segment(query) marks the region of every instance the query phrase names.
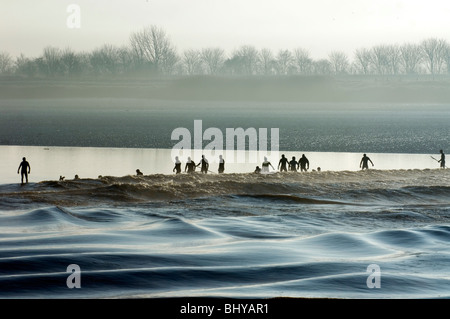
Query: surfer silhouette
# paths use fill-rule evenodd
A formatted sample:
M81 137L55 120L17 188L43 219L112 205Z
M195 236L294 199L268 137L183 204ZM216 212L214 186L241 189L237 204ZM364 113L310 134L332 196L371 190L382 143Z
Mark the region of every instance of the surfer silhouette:
M196 163L191 160L191 156L190 158L189 156L185 166L185 172L187 171L188 173L192 173L195 171Z
M223 155L219 155L219 164L218 173L223 173L225 168L225 162L222 156Z
M204 155L202 155L202 158L200 162L197 166L197 167L201 165L201 173L207 174L209 167L209 163L207 159L206 159Z
M309 168L309 161L303 153L302 156L299 160L299 165L302 172L305 171L307 171Z
M288 160L285 156L283 153L282 156L279 162L278 167L282 173L284 171L286 172L287 171L287 167L286 166L288 162ZM281 169L280 167L281 165Z
M181 173L181 161L180 161L178 156L176 156L175 159L175 167L173 168L173 172L177 172L175 173L177 174Z
M143 174L138 168L136 171L136 175L139 176L143 176Z
M262 172L269 172L269 165L273 169L275 170L271 163L268 161L267 157L264 157L264 162L262 164Z
M28 182L28 174L30 174L31 168L29 163L27 162L25 157L23 157L22 161L19 166L17 172L19 175L19 169L21 172L21 183L24 184L24 176L27 184Z
M373 167L374 165L370 158L365 154L363 154L363 158L361 160L360 165L360 169L361 167L364 171L364 169L368 169L369 168L368 165L369 160Z
M258 166L256 166L256 168L254 172L254 173L258 173L257 174L261 172L261 168Z
M437 161L440 162L440 168L444 168L446 167L445 162L445 155L442 149L440 151L441 156L440 160Z
M300 163L297 162L295 157L292 157L292 159L289 163L290 171L296 172L298 167L298 164Z

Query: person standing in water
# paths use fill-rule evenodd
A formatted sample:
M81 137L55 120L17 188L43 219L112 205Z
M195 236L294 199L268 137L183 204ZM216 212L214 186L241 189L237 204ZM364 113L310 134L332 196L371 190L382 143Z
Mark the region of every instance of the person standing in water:
M175 159L175 167L173 168L173 172L177 172L175 173L177 174L181 173L181 161L180 161L178 156L176 156Z
M209 167L209 163L207 159L206 159L204 155L202 155L202 159L198 165L197 166L197 167L201 165L201 172L205 174L207 174Z
M373 167L374 165L370 158L365 154L363 154L363 158L361 160L360 165L360 169L361 167L364 171L364 169L368 169L369 168L368 165L369 160Z
M26 183L28 183L28 174L30 174L31 168L29 163L27 162L25 157L23 157L22 161L19 166L18 169L17 173L19 174L19 170L21 170L21 183L24 184L24 176L26 180Z
M302 156L299 160L299 165L302 173L304 171L306 172L309 168L309 161L303 153Z
M440 160L437 161L440 163L440 168L444 168L446 167L445 162L445 155L442 149L440 151L441 156Z
M283 153L282 156L280 160L278 166L278 170L279 168L281 172L285 171L285 172L287 171L287 167L286 166L288 162L288 160ZM280 167L281 165L281 169Z
M219 155L219 165L218 172L219 174L224 172L225 166L224 167L225 163L225 162L222 156L223 155Z
M269 172L269 165L273 169L275 170L271 163L268 161L267 157L264 157L264 162L262 164L262 172Z
M191 157L188 157L188 160L187 160L185 168L185 172L187 171L189 173L194 173L196 165L191 159Z
M299 163L297 162L295 157L292 157L292 159L289 163L290 171L295 172L297 172L297 170Z

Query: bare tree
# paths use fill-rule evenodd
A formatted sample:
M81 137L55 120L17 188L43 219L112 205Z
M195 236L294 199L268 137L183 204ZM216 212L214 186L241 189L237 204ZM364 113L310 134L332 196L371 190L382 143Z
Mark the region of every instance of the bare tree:
M161 66L161 70L163 74L170 75L174 74L175 71L177 66L181 59L175 50L169 50L165 55L162 61Z
M189 75L201 74L202 72L201 62L200 51L192 49L185 51L183 53L182 63L184 66L186 73Z
M15 64L15 71L18 75L22 75L31 77L36 75L38 71L38 67L36 61L26 57L22 52L16 59Z
M386 48L387 60L387 64L388 68L387 73L390 74L397 75L400 71L401 59L400 50L398 45L387 45Z
M38 66L41 72L48 76L54 76L59 75L64 73L64 67L62 61L62 51L57 48L48 46L44 48L42 57L37 59Z
M332 68L334 75L339 75L346 74L349 66L349 64L347 56L344 52L334 51L329 54L329 61L331 65L331 70Z
M225 60L224 63L223 71L225 74L232 75L240 75L244 74L243 59L241 56L237 56L235 55L230 58Z
M206 48L201 50L201 59L203 64L204 64L206 72L211 75L216 74L218 73L221 68L222 68L225 60L225 54L223 49L219 48Z
M234 52L233 57L237 57L240 62L241 68L241 73L247 75L252 75L256 74L260 62L260 58L258 52L258 51L255 47L248 45L244 45Z
M354 54L355 58L353 64L355 68L357 73L367 75L371 73L371 51L367 49L363 48L361 49L357 49Z
M310 57L310 55L308 51L304 49L300 48L298 48L294 50L294 63L297 69L297 72L304 75L311 74L313 61Z
M274 73L276 62L274 58L274 56L271 50L266 48L265 48L261 50L260 55L260 72L264 75L269 75Z
M445 52L445 61L447 69L447 74L450 74L450 45L447 45Z
M389 73L389 50L388 46L384 45L380 45L373 47L371 50L371 62L374 67L375 71L378 75L384 75Z
M117 49L117 57L120 67L120 72L123 73L127 73L133 71L134 60L133 57L133 52L128 47L124 46L123 46Z
M12 72L13 66L13 61L9 53L5 52L0 52L0 74L8 74Z
M287 75L291 69L293 65L293 58L292 53L288 50L280 50L276 58L276 65L277 73L280 75Z
M403 67L405 74L410 75L417 74L419 66L422 60L422 54L420 46L415 44L408 43L401 45L400 50L401 64Z
M421 47L422 51L424 60L427 68L429 72L433 75L441 73L443 65L445 61L446 49L448 45L444 39L429 38L421 42Z
M86 61L84 61L82 54L78 54L73 51L72 49L68 48L67 48L62 51L61 56L61 62L63 70L63 73L70 76L75 75L80 75L83 71L84 68L86 68Z
M157 73L161 72L165 69L171 68L170 65L174 63L176 52L171 42L163 29L156 26L152 25L130 35L130 43L137 62L140 65L145 64L149 64L153 66Z
M119 56L119 52L118 48L112 45L106 44L101 47L95 50L91 53L89 58L94 74L99 75L118 74L120 67Z
M321 60L315 61L313 63L314 73L317 75L329 75L332 73L332 69L331 64L328 60L324 59L319 59Z

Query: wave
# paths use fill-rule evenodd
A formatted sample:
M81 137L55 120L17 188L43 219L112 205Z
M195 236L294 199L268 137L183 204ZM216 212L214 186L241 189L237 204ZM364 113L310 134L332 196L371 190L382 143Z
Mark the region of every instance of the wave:
M197 295L209 296L260 297L287 296L346 298L403 297L413 298L447 296L450 286L448 266L450 255L446 252L450 241L450 226L417 227L409 229L383 230L365 233L332 232L310 236L297 236L286 238L254 238L251 242L223 232L220 223L197 225L197 232L192 232L194 225L175 218L131 229L126 228L120 229L108 228L107 232L98 231L95 236L84 230L76 236L61 233L42 239L19 237L15 240L5 241L0 260L0 284L5 288L0 291L0 297L13 298L47 297L55 298L192 296ZM70 290L64 285L68 276L66 267L74 262L82 267L82 289ZM366 284L368 276L367 267L374 263L381 267L381 289L369 290ZM145 237L148 243L138 245ZM247 222L241 219L235 225Z
M23 186L9 184L0 186L1 209L17 207L17 203L44 203L59 206L70 206L105 203L134 203L154 201L167 201L227 195L238 195L252 200L273 201L283 201L300 204L319 205L349 205L395 203L417 205L440 204L449 205L450 175L449 170L412 170L378 171L373 170L369 172L344 171L340 172L312 172L300 174L278 173L269 175L247 174L197 174L130 176L115 177L106 176L95 179L88 179L57 181L44 181Z

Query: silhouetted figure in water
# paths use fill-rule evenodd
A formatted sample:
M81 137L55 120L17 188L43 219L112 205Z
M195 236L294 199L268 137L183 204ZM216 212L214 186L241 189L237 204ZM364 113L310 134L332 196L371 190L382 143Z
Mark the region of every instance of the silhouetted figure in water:
M65 177L60 175L59 181L64 181Z
M74 180L79 180L79 176L77 175L75 175Z
M136 171L136 175L139 176L143 176L143 174L138 168Z
M321 170L320 166L319 168L318 166L317 171L320 172Z
M192 161L190 156L189 158L188 156L188 159L185 166L185 172L191 173L195 172L195 168L196 166L195 162Z
M370 158L365 154L363 154L363 158L361 160L360 165L360 169L361 167L364 171L364 169L368 169L369 168L368 165L369 160L373 167L374 165Z
M262 171L265 172L269 172L269 165L273 169L275 170L271 163L268 161L267 157L264 157L264 162L262 164Z
M444 168L446 167L445 162L445 155L443 151L444 150L440 150L441 157L439 161L437 162L440 162L440 168Z
M256 166L256 168L254 172L255 173L259 174L261 171L260 167L258 166Z
M222 156L223 155L219 155L219 165L218 172L219 174L224 172L225 166L225 162Z
M173 172L177 172L175 173L177 174L181 173L181 161L180 161L178 156L176 156L175 159L175 167L173 168Z
M30 174L31 168L29 163L27 162L25 157L23 157L22 161L19 166L18 169L17 173L19 174L19 169L21 172L21 183L24 184L24 176L27 184L28 182L28 174Z
M201 173L206 174L207 174L209 167L209 163L207 159L206 159L204 155L202 155L202 158L200 162L197 166L197 167L201 165Z
M301 172L306 171L309 169L309 161L303 153L302 156L299 160L299 164Z
M287 171L287 167L286 166L288 162L288 160L285 156L284 154L283 154L279 162L278 167L282 173L284 171L286 172ZM281 165L281 169L280 167Z
M299 163L297 162L295 157L292 157L292 159L289 163L290 171L295 172L297 172L297 170Z

